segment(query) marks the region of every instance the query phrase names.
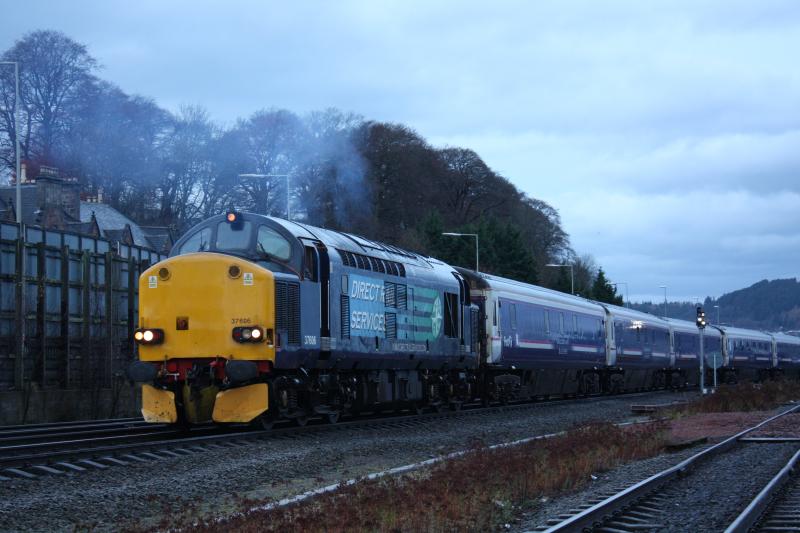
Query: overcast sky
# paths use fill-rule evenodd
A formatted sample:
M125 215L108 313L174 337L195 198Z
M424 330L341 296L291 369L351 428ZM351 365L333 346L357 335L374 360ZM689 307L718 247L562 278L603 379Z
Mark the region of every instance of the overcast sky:
M800 259L800 5L797 1L627 2L573 1L531 2L338 1L334 2L200 1L50 1L3 2L0 47L5 50L30 29L56 29L85 44L104 67L100 75L129 92L153 97L161 106L174 110L182 104L202 104L223 125L263 107L282 107L299 113L333 106L376 120L400 122L411 126L437 146L453 145L475 149L491 167L529 194L557 207L576 251L593 255L612 280L627 283L631 299L664 298L659 285L667 285L669 300L721 294L766 278L797 277Z

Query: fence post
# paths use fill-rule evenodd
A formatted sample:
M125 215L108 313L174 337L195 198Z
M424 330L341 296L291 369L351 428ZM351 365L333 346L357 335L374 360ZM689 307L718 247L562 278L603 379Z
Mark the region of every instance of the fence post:
M90 324L91 320L90 299L91 286L90 271L90 253L85 249L82 254L82 281L81 330L81 374L84 385L90 387L94 385L89 378L91 351Z
M15 266L16 278L15 296L16 320L16 349L14 369L14 384L16 389L22 390L25 382L25 324L26 320L25 307L25 248L24 223L17 226L19 231L16 246L16 262Z
M71 372L70 365L70 307L69 303L70 293L69 289L70 283L69 258L69 245L62 246L61 257L61 313L60 332L63 344L64 357L62 385L65 389L69 389Z
M126 341L127 345L131 351L130 354L132 356L134 352L133 345L133 336L136 325L135 306L135 300L137 296L137 293L135 285L136 281L136 273L134 259L131 252L129 253L128 262L128 296L127 301L128 305L127 314L127 336Z
M46 319L46 272L45 249L45 243L44 241L37 244L36 248L37 254L37 274L36 278L37 290L36 319L37 326L39 355L37 368L38 380L42 388L46 387L47 375L46 371L47 365Z
M114 335L113 320L114 316L113 307L113 282L114 278L113 273L114 268L113 255L111 251L104 253L105 269L105 310L106 314L105 319L106 351L108 359L108 379L109 387L113 388L114 354Z

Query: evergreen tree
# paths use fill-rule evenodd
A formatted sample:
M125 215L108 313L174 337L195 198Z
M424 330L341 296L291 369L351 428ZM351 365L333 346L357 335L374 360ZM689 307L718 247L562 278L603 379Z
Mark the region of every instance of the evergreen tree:
M592 287L592 297L597 301L621 306L624 302L621 296L616 294L616 287L615 287L609 283L601 266L600 267L594 280Z

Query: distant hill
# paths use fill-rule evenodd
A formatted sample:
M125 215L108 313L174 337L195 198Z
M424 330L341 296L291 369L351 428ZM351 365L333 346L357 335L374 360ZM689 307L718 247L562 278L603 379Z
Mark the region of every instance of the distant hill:
M717 299L707 298L703 304L710 323L717 323L717 309L713 306L719 306L720 322L725 325L774 331L800 330L800 284L795 277L790 279L762 280L749 287L725 294ZM694 321L696 314L696 306L691 302L667 302L667 316ZM659 316L664 316L664 303L655 302L631 303L632 308L647 312Z

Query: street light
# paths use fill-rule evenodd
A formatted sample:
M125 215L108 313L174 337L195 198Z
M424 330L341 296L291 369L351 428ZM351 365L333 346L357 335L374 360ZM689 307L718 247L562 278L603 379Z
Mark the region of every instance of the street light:
M15 146L16 168L16 204L15 208L16 214L16 222L21 225L22 221L21 194L21 172L20 149L20 128L19 111L20 107L19 102L19 62L0 61L0 65L14 65L15 75L15 93L14 108L15 130Z
M479 239L478 234L470 233L463 233L445 232L441 234L445 236L464 237L475 237L475 260L476 262L475 271L479 273Z
M666 320L667 316L667 290L666 292L667 286L661 285L663 286L658 286L664 290L664 317Z
M558 268L569 267L570 271L571 281L571 294L575 295L574 288L574 268L573 264L546 264L545 267L551 267Z
M615 283L611 283L609 284L615 287L615 290L618 285L624 285L625 287L625 301L623 307L629 307L628 282L617 282Z
M282 177L286 179L286 204L287 220L291 220L290 203L290 180L289 182L290 174L267 174L249 173L247 174L238 174L238 178L263 178L278 177Z
M717 312L717 325L720 325L720 307L719 305L715 305L712 307L716 308Z

